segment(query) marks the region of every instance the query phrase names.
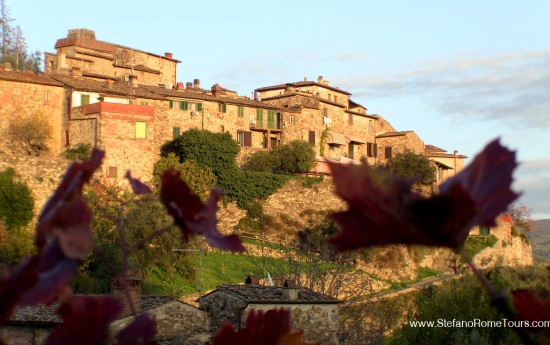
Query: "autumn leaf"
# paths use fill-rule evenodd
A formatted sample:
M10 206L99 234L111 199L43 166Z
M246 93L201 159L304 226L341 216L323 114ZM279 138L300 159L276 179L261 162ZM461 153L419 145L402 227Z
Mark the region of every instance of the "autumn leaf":
M348 204L348 209L333 215L334 219L342 225L342 231L331 240L339 251L377 245L400 244L414 244L449 247L457 251L462 247L471 228L477 225L491 225L499 214L505 211L507 206L519 196L510 190L513 169L516 167L515 154L503 147L495 140L488 145L473 161L471 165L441 185L439 194L427 198L411 190L412 183L394 175L382 168L372 168L365 164L347 166L329 162L337 194Z
M107 344L109 339L109 324L116 320L122 309L120 302L116 298L109 296L96 297L86 296L73 296L61 305L56 312L62 319L63 323L52 330L45 341L43 345L94 345Z
M268 310L267 312L252 309L248 315L245 327L235 331L229 323L224 324L221 330L212 340L212 345L301 345L306 344L301 341L301 332L290 334L290 311L286 309L280 309Z
M116 337L119 345L123 345L144 344L142 345L154 344L151 339L155 336L156 332L156 322L150 319L148 315L144 313L139 315L135 317L133 321L118 333Z
M222 249L238 252L244 251L244 248L238 236L232 235L225 236L220 233L216 227L217 221L216 214L218 202L221 194L218 188L211 191L210 197L205 205L196 194L192 193L188 185L179 178L179 172L173 169L169 169L162 175L161 182L161 200L174 219L176 224L181 229L184 240L187 240L190 234L196 234L203 235L208 243L213 246Z
M550 322L550 290L544 290L522 289L513 291L513 297L514 305L517 311L516 317L518 321L527 321L531 324L538 322ZM527 330L534 332L541 333L550 338L550 327L531 327Z
M142 182L138 179L132 177L130 171L127 171L125 177L127 178L134 193L138 195L143 194L147 194L152 192L149 186Z

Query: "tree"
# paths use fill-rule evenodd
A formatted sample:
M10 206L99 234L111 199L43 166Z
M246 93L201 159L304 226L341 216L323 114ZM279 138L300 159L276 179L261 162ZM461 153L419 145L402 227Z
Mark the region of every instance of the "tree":
M15 143L19 143L29 156L33 154L39 155L43 152L48 150L48 141L52 135L52 129L47 119L47 115L41 112L37 112L27 113L21 109L17 109L13 112L19 115L10 125L11 134Z
M409 151L403 153L399 153L387 163L388 169L395 175L408 179L416 179L420 184L429 185L435 182L435 170L431 162L425 156Z
M304 173L309 171L313 166L315 162L315 152L311 144L307 142L299 140L294 140L280 147L272 149L271 151L260 151L250 156L250 157L243 167L243 169L249 171L278 173L283 174Z
M34 200L30 188L24 183L18 180L15 170L11 168L9 168L0 173L0 218L4 223L8 231L18 229L28 225L34 216Z
M517 203L512 205L507 212L512 219L512 226L517 230L521 232L532 232L534 225L534 221L531 217L531 210L525 204L521 203Z
M172 152L165 157L161 157L154 165L152 184L156 190L160 190L161 180L162 175L167 169L172 168L180 173L180 179L186 182L194 193L198 195L204 200L206 200L210 191L216 184L216 177L210 168L206 166L201 166L193 161L188 161L180 162L178 157Z

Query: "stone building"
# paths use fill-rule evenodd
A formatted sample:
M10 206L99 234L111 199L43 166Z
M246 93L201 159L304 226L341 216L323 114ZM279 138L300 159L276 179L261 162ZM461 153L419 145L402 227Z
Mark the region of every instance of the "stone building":
M229 322L235 330L243 327L248 314L252 310L267 310L279 308L285 308L290 309L292 331L303 330L303 341L308 342L319 342L324 345L335 345L339 343L338 337L339 327L338 301L332 298L302 287L296 287L292 281L285 282L285 286L265 286L253 283L249 278L246 285L223 285L201 298L201 306L207 311L210 321L211 333L220 328L224 322Z

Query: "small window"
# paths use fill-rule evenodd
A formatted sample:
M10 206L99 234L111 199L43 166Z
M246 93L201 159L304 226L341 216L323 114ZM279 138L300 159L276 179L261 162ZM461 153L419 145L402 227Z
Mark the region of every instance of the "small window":
M188 102L186 101L181 101L180 104L180 110L188 110Z
M180 127L173 127L173 139L175 139L179 137L180 135Z
M373 143L367 143L367 156L370 157L376 157L377 155L377 144Z
M323 116L328 117L328 109L329 108L325 107L323 109Z
M348 116L348 123L349 125L353 125L353 114L349 113Z
M136 129L136 139L145 139L146 137L146 122L141 121L137 121L135 125Z
M197 103L197 111L202 111L203 109L203 103Z
M331 101L332 99L332 95L330 94L328 94L328 100Z
M490 228L488 227L479 227L479 235L482 236L489 236L490 234Z
M108 166L107 177L110 178L117 178L118 176L117 167Z
M244 116L244 107L242 106L238 106L238 118L243 118Z
M140 105L147 106L149 105L149 102L147 101L140 101Z
M315 131L309 131L309 143L312 143L310 144L315 145L315 140L316 138Z
M222 113L226 113L227 110L226 103L220 103L218 109L219 107L218 111Z
M174 101L170 100L169 103L169 109L173 109L174 107Z
M353 143L349 143L348 156L350 159L354 159L354 145Z
M294 115L290 115L289 118L289 120L290 124L294 124L295 122L295 117Z
M237 134L237 140L240 146L245 146L249 147L252 146L251 133L252 132L238 131Z
M387 159L391 159L392 157L392 147L385 147L385 158Z
M90 104L90 95L88 95L82 94L81 97L81 106Z
M44 97L46 102L50 102L51 100L51 92L49 91L45 91L44 93Z
M334 95L334 100L333 98L334 102L337 102L337 98L338 100L337 95Z

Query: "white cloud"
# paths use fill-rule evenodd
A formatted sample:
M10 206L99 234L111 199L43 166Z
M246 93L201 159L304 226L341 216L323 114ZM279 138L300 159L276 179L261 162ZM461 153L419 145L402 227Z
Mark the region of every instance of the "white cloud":
M444 61L425 61L410 69L387 76L368 75L354 76L338 81L344 88L354 90L354 96L398 97L414 96L422 99L443 115L450 115L467 119L478 119L498 121L513 127L526 127L550 128L550 50L546 51L521 52L489 57L454 56Z

